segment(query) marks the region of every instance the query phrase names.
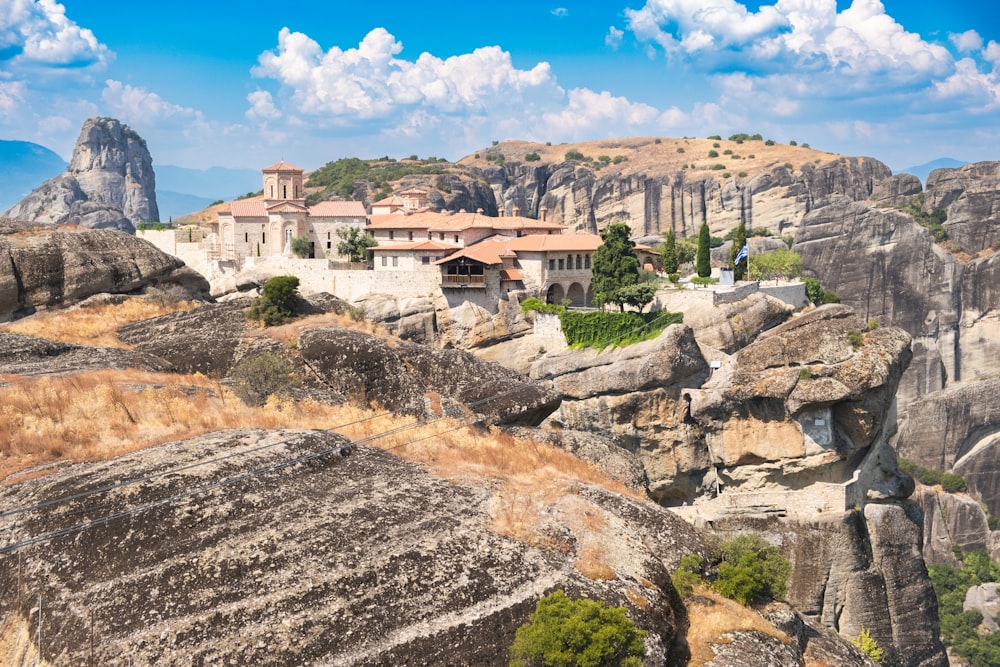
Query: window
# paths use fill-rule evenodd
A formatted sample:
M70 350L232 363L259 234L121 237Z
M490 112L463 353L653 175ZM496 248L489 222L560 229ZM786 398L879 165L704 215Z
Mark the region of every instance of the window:
M459 237L456 233L456 235L454 235L454 241L456 244L459 243Z
M576 254L575 268L578 270L582 268L582 256L578 254L577 256Z
M388 237L390 240L394 239L394 231L390 229Z
M591 267L591 258L589 254L586 254L584 260L584 268L586 269L590 269Z
M274 184L270 185L270 198L274 198Z
M410 231L408 233L408 240L412 241L414 237L413 233L414 232Z
M328 242L331 238L331 232L328 231L327 236Z
M381 257L381 264L383 267L387 266L387 256L383 255Z
M421 264L424 265L429 265L430 261L430 257L428 256L425 256L421 257Z
M556 264L555 259L549 259L548 262L549 266L548 267L550 271L551 271L555 270L556 266L555 267Z
M287 199L287 185L283 185L282 188L282 199Z
M560 270L564 270L565 266L565 260L560 258L558 261L558 269Z
M260 241L264 244L266 244L266 232L262 232L262 241Z
M439 235L439 240L444 240L444 232L440 232Z
M327 241L326 246L327 250L331 250L332 248L332 243L331 241Z
M397 267L398 265L398 256L392 256L392 265L393 267Z
M245 234L245 242L248 243L249 241L248 236L249 236L247 231Z

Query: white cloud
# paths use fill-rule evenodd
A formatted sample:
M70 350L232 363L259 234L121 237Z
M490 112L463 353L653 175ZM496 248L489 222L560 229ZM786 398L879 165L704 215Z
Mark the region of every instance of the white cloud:
M569 15L569 10L564 7L557 7L551 11L551 15L558 17L565 17Z
M152 126L162 122L174 120L203 122L201 113L196 110L167 102L155 93L113 80L108 80L102 94L102 100L109 111L122 121L133 126Z
M991 40L983 52L983 57L995 67L993 68L1000 68L1000 45L998 42Z
M11 81L9 82L0 82L0 111L9 114L16 110L23 103L25 91L25 83L21 81Z
M949 34L949 39L960 52L967 53L982 49L983 44L983 40L977 31L971 29L961 33L953 33Z
M614 26L610 26L608 34L605 37L605 44L611 48L617 50L621 44L624 36L624 31L619 29Z
M91 30L79 26L66 16L64 6L52 0L7 0L0 16L0 62L7 61L12 65L37 65L55 67L104 67L113 57L113 53L104 45L99 42Z
M276 120L281 117L281 113L277 108L270 93L266 91L258 90L248 95L247 98L251 105L250 109L246 112L246 116L251 120L264 122L265 121Z
M951 100L964 98L969 103L987 107L995 107L1000 105L1000 77L999 73L987 74L979 70L975 61L970 58L964 58L957 63L956 72L943 81L935 83L936 96L943 99Z
M951 72L953 60L945 47L924 41L918 34L908 32L888 14L879 0L854 0L850 7L838 14L835 0L779 0L773 5L763 5L755 13L733 0L648 0L640 10L626 10L629 27L637 37L659 45L671 59L684 58L710 72L740 70L760 76L795 70L806 72L811 76L826 72L839 77L850 77L856 89L884 89L886 81L899 85L907 85Z
M605 91L599 93L586 89L574 89L569 91L569 101L565 108L544 115L545 122L552 131L561 131L575 137L583 138L592 135L603 128L612 127L620 133L628 133L630 127L642 127L655 122L659 117L661 112L652 106L632 102L623 97L614 96Z
M528 70L515 69L509 53L495 46L478 48L472 52L442 59L425 52L414 61L397 58L403 46L382 27L368 33L357 48L343 50L334 46L326 52L308 36L282 29L277 50L263 53L252 72L255 77L273 79L281 85L281 94L273 108L277 112L283 102L301 114L341 124L367 119L399 117L416 108L426 108L444 112L486 112L494 106L508 107L536 96L549 97L562 94L550 72L549 64L543 62Z

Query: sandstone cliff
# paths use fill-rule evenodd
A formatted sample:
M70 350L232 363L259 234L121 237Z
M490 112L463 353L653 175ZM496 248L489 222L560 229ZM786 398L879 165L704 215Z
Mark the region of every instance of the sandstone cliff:
M19 222L59 225L74 225L86 228L110 228L133 232L139 223L159 220L155 194L155 179L151 158L144 140L130 128L111 118L91 118L85 122L75 145L67 172L44 183L3 215Z
M125 233L109 230L54 231L46 228L20 229L8 222L0 226L0 321L5 321L47 308L75 303L95 294L137 292L147 287L176 285L191 297L208 298L209 283L199 274L189 269L179 260L162 252L150 244Z

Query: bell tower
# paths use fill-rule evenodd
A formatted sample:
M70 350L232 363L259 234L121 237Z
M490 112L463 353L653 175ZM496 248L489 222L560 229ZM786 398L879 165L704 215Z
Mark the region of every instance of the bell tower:
M303 182L303 169L282 161L263 169L263 189L265 200L270 201L300 201L304 199Z

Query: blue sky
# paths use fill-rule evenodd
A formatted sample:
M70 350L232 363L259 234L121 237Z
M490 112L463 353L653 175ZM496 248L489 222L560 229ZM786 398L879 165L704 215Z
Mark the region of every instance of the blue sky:
M989 2L787 0L741 3L731 0L637 0L462 2L241 2L237 4L184 0L144 3L103 0L0 0L0 138L38 142L68 158L84 118L109 115L129 124L146 139L156 164L257 168L281 159L311 169L341 157L409 156L459 158L496 140L519 139L558 143L627 136L701 136L747 132L844 154L873 156L898 169L946 156L968 161L1000 159L1000 12Z

